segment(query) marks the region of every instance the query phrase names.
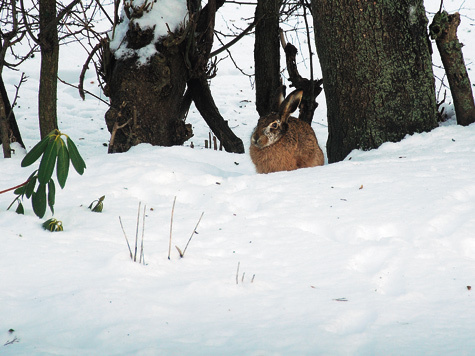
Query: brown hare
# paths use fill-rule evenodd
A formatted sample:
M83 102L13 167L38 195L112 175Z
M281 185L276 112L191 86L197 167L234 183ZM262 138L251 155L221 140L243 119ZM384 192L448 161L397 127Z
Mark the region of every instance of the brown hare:
M257 173L268 173L280 171L288 171L300 168L318 166L324 164L324 157L314 132L309 124L290 115L299 106L303 91L297 90L289 95L281 104L278 113L272 113L259 119L258 123L251 136L250 155L251 159L255 165Z

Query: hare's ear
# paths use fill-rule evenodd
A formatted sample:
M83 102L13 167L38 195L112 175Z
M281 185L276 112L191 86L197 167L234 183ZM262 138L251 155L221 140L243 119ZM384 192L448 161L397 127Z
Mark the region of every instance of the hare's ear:
M282 121L286 121L292 112L294 112L298 107L302 98L303 92L303 90L296 90L289 94L289 95L282 103L279 110L280 117Z

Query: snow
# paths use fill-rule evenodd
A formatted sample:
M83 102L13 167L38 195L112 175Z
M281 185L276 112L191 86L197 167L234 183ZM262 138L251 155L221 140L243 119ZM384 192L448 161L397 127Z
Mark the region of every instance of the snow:
M110 44L111 49L117 58L127 58L136 55L138 56L137 63L144 64L157 52L155 45L159 38L166 36L169 30L173 32L184 24L187 16L186 0L156 0L152 1L144 0L134 0L134 7L139 9L142 5L149 10L144 12L141 17L129 20L125 13L126 10L122 7L121 16L122 22L108 35L112 40ZM132 20L132 26L139 26L142 30L153 29L153 39L150 44L137 50L127 48L127 43L125 37Z
M474 292L467 287L475 285L475 124L465 128L455 125L450 96L445 103L451 119L431 132L409 136L399 143L385 143L377 151L354 151L342 162L290 172L257 175L247 154L241 155L204 149L209 130L193 107L187 120L194 125L194 150L190 146L165 148L142 144L123 154L107 155L108 134L104 121L105 105L90 97L83 102L74 89L60 84L58 107L61 130L72 137L88 165L83 177L71 170L65 189L56 193L55 217L63 222L64 232L51 233L40 228L43 221L34 216L28 200L24 217L6 209L15 196L11 193L0 195L0 240L3 252L0 261L0 355L418 355L472 355L475 348ZM221 62L217 77L212 80L212 91L223 115L248 147L250 134L257 121L252 85L233 66L229 58ZM28 150L38 141L37 101L38 57L22 66L30 79L22 86L16 115ZM460 10L464 15L459 32L467 65L472 69L475 49L471 44L475 8L465 1L444 1L447 11ZM13 159L0 159L0 190L24 182L34 168L19 167L26 152L16 145ZM119 215L130 243L134 244L139 203L146 208L144 240L145 265L131 261L119 220ZM75 81L83 67L77 52L62 48L60 78ZM247 38L233 52L237 63L252 73L252 38ZM324 152L326 139L325 100L321 96L313 126ZM221 16L234 18L236 23L252 14L252 8L228 3ZM92 213L86 206L104 194L104 212ZM7 88L12 89L19 79L18 72L4 71ZM94 73L88 72L86 89L100 95ZM184 249L203 211L204 215L182 259L174 246ZM175 197L171 256L168 260L172 205ZM439 1L426 1L427 11L438 11ZM438 78L444 76L439 68L435 68ZM469 73L474 84L473 69Z

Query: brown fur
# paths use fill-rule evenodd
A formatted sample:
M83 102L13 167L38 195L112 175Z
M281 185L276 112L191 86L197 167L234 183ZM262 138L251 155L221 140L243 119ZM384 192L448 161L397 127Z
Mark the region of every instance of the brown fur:
M251 137L250 155L258 173L269 173L279 171L285 171L294 170L299 168L319 166L324 164L324 157L314 132L309 124L301 120L290 116L291 112L295 111L299 104L302 96L302 91L298 90L291 93L282 103L278 113L272 113L259 119L258 123Z

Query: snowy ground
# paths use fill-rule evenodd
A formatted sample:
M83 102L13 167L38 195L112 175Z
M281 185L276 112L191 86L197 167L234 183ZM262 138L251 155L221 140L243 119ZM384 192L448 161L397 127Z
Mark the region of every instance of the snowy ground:
M123 154L106 155L109 136L103 118L106 106L91 98L81 101L75 90L60 84L59 103L60 129L74 138L88 166L82 177L72 171L64 190L57 192L56 217L64 223L64 233L44 232L28 201L24 216L5 210L14 197L12 193L0 195L0 355L472 355L475 349L475 296L468 286L475 286L475 126L458 127L452 119L430 133L418 134L369 152L353 151L344 162L291 172L257 175L248 156L203 149L208 130L196 111L189 116L195 130L194 149L187 147L161 148L143 144ZM221 112L247 147L256 118L253 91L248 78L243 77L228 60L224 61L211 87ZM16 115L26 144L30 149L39 139L37 123L37 94L38 62L29 62L23 69L31 79L22 87ZM473 39L475 8L470 1L444 1L449 12L459 9L464 16L459 31L468 68L474 68L475 50ZM131 262L119 221L120 215L129 240L134 240L139 201L146 209L144 244L146 265ZM25 152L17 147L13 159L0 159L0 190L22 183L33 169L19 167ZM75 82L83 63L70 51L63 49L60 77ZM325 103L322 95L313 126L323 149L326 141ZM252 73L252 42L250 38L235 55L242 69ZM91 213L86 206L104 194L104 213ZM204 215L182 260L173 246L184 248L203 211ZM171 256L168 261L171 206L176 195ZM248 15L232 3L223 16L234 14L237 20ZM20 74L5 71L7 85L12 89ZM440 1L426 1L426 10L436 12ZM90 72L89 89L98 93L95 76ZM474 84L474 70L468 71Z

